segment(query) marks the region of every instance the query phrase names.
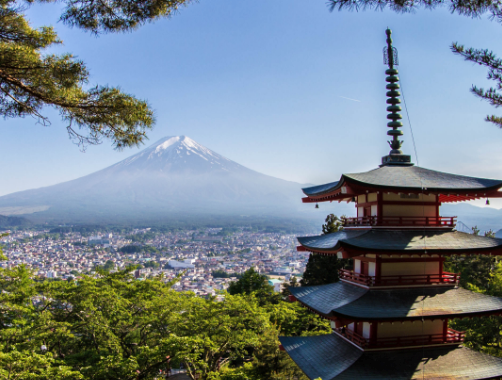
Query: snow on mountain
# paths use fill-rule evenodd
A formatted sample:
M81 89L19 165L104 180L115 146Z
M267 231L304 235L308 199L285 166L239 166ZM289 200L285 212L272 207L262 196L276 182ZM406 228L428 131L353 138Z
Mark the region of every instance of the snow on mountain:
M114 218L130 219L139 218L177 218L187 215L280 215L286 217L293 215L297 210L306 209L300 202L302 185L258 173L220 155L185 136L175 136L163 138L140 152L107 168L75 180L48 187L15 193L0 197L0 211L9 208L32 210L44 210L31 215L56 221L110 220Z
M216 168L227 170L231 170L225 166L238 167L242 166L230 160L205 147L186 136L175 136L173 137L166 137L153 144L139 153L128 158L111 167L119 168L139 166L143 169L148 168L154 169L175 170L179 171L185 169L200 171L212 170Z

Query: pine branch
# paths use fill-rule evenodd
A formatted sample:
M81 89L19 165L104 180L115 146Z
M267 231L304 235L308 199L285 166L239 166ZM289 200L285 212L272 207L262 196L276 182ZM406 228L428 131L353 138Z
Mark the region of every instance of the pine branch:
M488 68L488 72L487 79L492 80L496 82L496 88L492 87L487 90L473 85L471 91L474 95L488 102L493 106L497 108L502 106L502 94L498 93L497 90L502 90L502 59L497 58L495 54L487 49L476 49L470 48L466 49L464 46L457 43L453 43L451 49L454 53L460 55L466 60ZM484 120L494 124L501 128L502 128L502 118L494 115L488 115Z
M431 10L440 7L447 6L451 13L455 13L470 17L478 17L487 12L490 12L492 18L497 19L500 23L502 20L501 3L499 1L489 0L451 0L447 2L443 0L329 0L328 4L330 11L339 10L339 11L346 10L352 11L367 10L383 10L387 8L399 13L407 13L415 11L417 9L422 8Z

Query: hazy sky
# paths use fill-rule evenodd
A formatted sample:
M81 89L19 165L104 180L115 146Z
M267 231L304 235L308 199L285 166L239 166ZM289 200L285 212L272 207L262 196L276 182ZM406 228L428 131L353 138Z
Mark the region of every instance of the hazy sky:
M229 158L257 171L284 179L315 184L337 180L341 173L365 171L376 167L389 148L386 142L385 79L382 53L387 25L393 30L394 44L399 51L400 75L415 136L421 166L461 174L502 178L501 130L483 120L485 115L497 111L469 93L471 84L489 87L485 69L464 61L449 51L453 40L474 47L492 49L502 56L502 26L486 18L476 19L452 15L446 9L401 15L390 12L329 12L325 0L263 0L247 1L225 0L202 0L180 11L178 15L146 25L131 33L96 36L57 23L59 14L57 5L37 5L27 12L33 26L54 24L65 44L52 52L70 52L86 62L91 73L91 84L119 85L124 91L148 100L156 114L157 122L147 145L165 136L185 135ZM52 109L43 112L51 118L52 126L44 128L31 118L3 120L0 144L3 160L0 194L55 184L94 172L138 152L137 148L116 152L109 143L89 147L84 154L68 138L64 125ZM414 156L409 124L405 120L404 151Z

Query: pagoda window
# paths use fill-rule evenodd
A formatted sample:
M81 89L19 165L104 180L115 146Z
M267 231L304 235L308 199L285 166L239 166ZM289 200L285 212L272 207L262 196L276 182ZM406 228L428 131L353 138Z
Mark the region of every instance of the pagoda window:
M371 193L367 194L362 194L357 197L357 217L364 217L377 216L378 212L378 197L377 193Z
M362 322L362 334L361 334L364 338L369 339L370 337L370 335L371 327L369 322Z
M361 273L361 260L355 259L354 262L354 272L357 273Z
M376 263L374 262L363 261L355 258L354 263L354 273L365 274L363 275L371 276L375 276L376 274Z

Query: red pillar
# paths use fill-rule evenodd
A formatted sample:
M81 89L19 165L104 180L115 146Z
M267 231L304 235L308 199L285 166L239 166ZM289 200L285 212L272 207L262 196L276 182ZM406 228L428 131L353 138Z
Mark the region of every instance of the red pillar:
M380 225L382 221L383 207L383 203L382 205L383 199L383 195L381 191L380 190L377 194L377 224Z
M373 322L370 326L370 338L369 336L370 345L374 345L376 343L377 339L378 326L378 322Z
M439 268L440 282L443 282L443 272L444 268L443 267L444 263L444 259L441 254L439 257Z
M443 322L443 341L446 341L448 329L448 319L445 319Z
M376 256L375 263L375 284L377 284L380 282L381 272L381 259L380 255L377 254Z

